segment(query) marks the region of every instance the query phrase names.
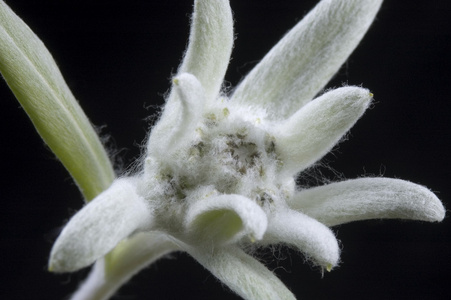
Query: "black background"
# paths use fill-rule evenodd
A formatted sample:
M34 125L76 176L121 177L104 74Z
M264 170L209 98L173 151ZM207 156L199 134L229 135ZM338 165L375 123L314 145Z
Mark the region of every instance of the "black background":
M375 104L353 128L348 139L326 158L330 166L347 178L373 174L406 179L429 186L449 208L451 202L450 167L450 91L451 12L445 0L420 1L400 0L386 0L367 36L328 87L338 87L344 83L365 86L375 94ZM122 159L122 169L140 154L140 145L150 124L148 117L155 113L155 105L161 105L172 75L176 70L188 38L191 1L26 1L8 0L9 4L43 40L54 56L76 97L93 123L104 127L102 133L112 136L111 143ZM65 299L86 275L87 269L74 274L55 275L46 271L46 264L51 247L60 227L82 206L82 198L65 170L43 144L27 117L4 83L0 83L1 196L0 227L0 299ZM319 272L303 262L301 254L284 249L276 253L267 252L262 258L276 272L299 299L449 299L451 292L446 278L451 266L450 254L451 246L449 217L438 224L387 220L360 222L333 228L343 246L341 266L323 278ZM226 80L234 86L277 41L313 7L316 1L263 0L255 1L232 0L237 38ZM186 254L174 254L171 259L161 260L132 279L113 299L238 299ZM323 175L332 180L337 176L326 169Z

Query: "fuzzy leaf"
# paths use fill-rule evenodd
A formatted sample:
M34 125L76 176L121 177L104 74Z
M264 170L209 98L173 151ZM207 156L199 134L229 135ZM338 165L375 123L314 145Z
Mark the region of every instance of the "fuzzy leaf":
M0 70L7 83L30 118L39 134L71 174L86 199L90 200L109 186L115 177L113 169L106 152L101 143L95 131L66 84L53 58L42 42L20 18L16 16L4 2L0 0Z

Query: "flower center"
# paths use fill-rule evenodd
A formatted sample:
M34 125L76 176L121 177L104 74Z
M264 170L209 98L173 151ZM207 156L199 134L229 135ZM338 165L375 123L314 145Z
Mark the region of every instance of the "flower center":
M287 197L287 183L281 181L279 174L281 163L276 153L276 140L264 130L247 121L230 116L227 108L221 108L205 115L196 130L196 134L193 141L189 145L175 151L170 161L159 163L157 177L159 186L165 186L162 195L166 202L188 203L211 196L225 194L239 194L253 200L263 208L268 210L274 203L281 202Z

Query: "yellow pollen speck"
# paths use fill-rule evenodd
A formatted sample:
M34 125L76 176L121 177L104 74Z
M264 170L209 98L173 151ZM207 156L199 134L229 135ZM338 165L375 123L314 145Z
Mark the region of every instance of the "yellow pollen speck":
M173 79L173 84L178 85L179 84L179 80L176 78Z
M370 92L369 95L369 96L373 98L374 96L374 94Z
M331 271L333 266L331 265L333 264L327 264L326 268L327 272L330 272Z
M230 113L228 109L229 108L224 108L223 111L224 116L227 117Z
M203 137L204 135L204 133L202 129L200 128L196 128L195 132L200 136Z
M255 237L252 235L249 236L251 243L255 243L256 241Z

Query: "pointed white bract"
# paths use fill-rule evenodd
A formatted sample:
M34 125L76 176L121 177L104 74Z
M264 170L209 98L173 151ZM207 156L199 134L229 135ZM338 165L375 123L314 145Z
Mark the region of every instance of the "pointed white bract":
M190 248L186 251L192 256L215 276L229 287L233 291L244 299L253 300L267 299L276 300L286 300L295 299L294 295L286 288L280 280L276 277L263 265L255 259L245 253L241 249L230 247L226 247L222 249L204 250L200 248Z
M233 27L233 18L231 8L228 0L204 1L206 0L195 0L189 43L182 63L179 68L179 73L190 73L197 77L205 89L208 102L215 101L219 93L229 62L233 45L234 38Z
M378 10L383 0L323 0L292 29L263 59L240 84L234 93L232 99L244 105L262 107L268 111L268 117L275 120L282 120L290 116L316 95L328 82L354 50L373 21Z
M179 68L179 74L188 73L194 75L201 84L205 92L206 101L209 103L215 101L219 93L230 58L234 38L233 33L233 19L230 5L228 0L218 0L214 1L196 0L195 2L188 48L184 56L182 63ZM148 139L148 155L162 155L167 149L160 146L165 144L167 135L173 130L174 124L178 122L179 115L176 112L178 105L177 95L171 91L159 122L155 125Z
M314 219L302 213L289 209L285 210L281 210L272 216L269 222L269 225L263 242L275 244L286 244L299 250L314 263L330 271L332 267L337 266L339 259L339 248L338 243L332 231L326 226Z
M107 299L115 293L121 285L125 283L134 275L144 268L163 256L169 253L180 249L176 243L165 234L156 232L141 232L121 242L109 256L105 259L99 259L94 266L89 276L76 292L71 297L72 300L92 300Z
M291 162L283 165L283 170L293 175L301 171L310 166L321 158L332 149L343 136L355 123L362 115L369 105L373 95L366 89L355 87L343 87L328 92L306 105L285 121L276 127L274 134L276 136L277 150L282 160Z
M186 251L237 294L246 299L295 299L293 295L276 276L245 251L270 244L281 244L297 249L312 263L330 271L339 261L339 245L332 230L327 227L352 221L377 218L395 218L431 221L441 221L446 211L435 195L424 187L398 179L364 178L298 191L294 183L298 173L313 165L335 146L363 114L371 102L372 94L364 88L348 86L328 91L312 101L355 48L371 24L381 4L382 0L323 0L291 31L281 40L242 82L229 99L220 92L233 44L233 21L228 0L196 0L188 48L176 75L160 119L149 134L145 156L138 164L143 168L132 176L115 180L112 185L77 213L65 227L52 249L49 266L54 272L71 272L96 262L91 274L72 299L83 300L107 299L134 274L165 254L174 251ZM35 88L44 95L67 89L49 55L36 58L37 69L57 87L40 84ZM87 171L86 180L109 181L108 176ZM24 50L38 43L35 38L18 39ZM22 50L0 45L0 50L11 56ZM0 0L0 12L11 18L11 13ZM9 32L0 26L0 37L7 40ZM31 90L35 81L17 75L19 80L26 80ZM19 72L32 73L37 70L24 68ZM65 138L53 133L54 140ZM35 106L41 103L32 99ZM75 129L76 136L83 135ZM63 114L61 118L72 118Z
M56 272L61 272L74 271L89 265L109 252L122 240L138 230L145 230L151 228L153 219L151 209L141 196L137 195L136 191L134 178L125 178L116 180L111 187L98 196L75 215L64 228L54 245L52 249L51 256L49 263L49 270Z
M427 188L404 180L384 178L361 178L331 184L301 191L289 200L289 204L292 208L301 211L327 225L331 226L360 220L390 218L419 220L433 222L442 221L445 215L445 210L440 200Z

